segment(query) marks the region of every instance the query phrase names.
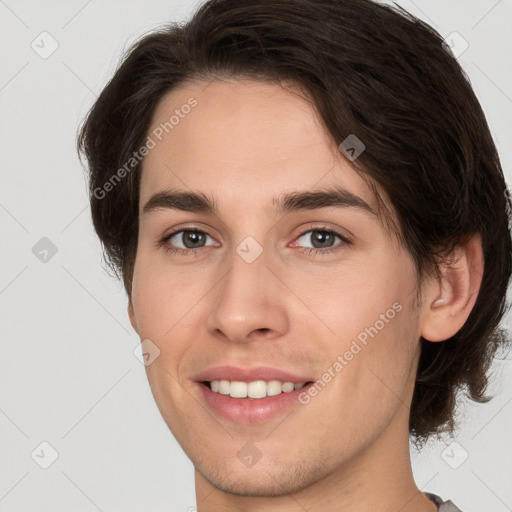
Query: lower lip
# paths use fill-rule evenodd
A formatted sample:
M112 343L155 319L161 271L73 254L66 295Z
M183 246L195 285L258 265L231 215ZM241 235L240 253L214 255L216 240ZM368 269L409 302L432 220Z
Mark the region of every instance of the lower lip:
M295 406L299 405L298 396L310 387L313 383L307 384L301 388L290 392L259 399L239 398L232 398L231 396L212 391L208 386L203 383L198 382L199 391L210 409L220 416L237 423L246 424L255 424L264 422Z

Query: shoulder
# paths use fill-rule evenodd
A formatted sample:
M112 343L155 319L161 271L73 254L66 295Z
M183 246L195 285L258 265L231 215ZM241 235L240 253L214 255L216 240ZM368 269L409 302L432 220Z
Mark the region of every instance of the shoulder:
M425 493L429 499L435 503L438 507L439 512L463 512L451 501L444 501L438 496L434 494L430 493Z

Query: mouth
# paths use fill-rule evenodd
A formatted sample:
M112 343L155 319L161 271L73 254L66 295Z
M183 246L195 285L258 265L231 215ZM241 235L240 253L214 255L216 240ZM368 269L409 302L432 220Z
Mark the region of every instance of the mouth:
M201 398L209 410L215 414L238 424L258 424L266 422L295 407L302 407L298 396L314 384L314 380L309 377L298 376L285 371L274 368L262 367L242 368L229 366L224 366L210 369L194 377L195 382Z
M223 380L202 381L203 385L207 386L212 392L224 395L228 395L233 398L241 399L258 400L273 396L277 396L283 393L289 393L302 388L306 385L311 383L311 381L295 383L288 381L283 382L278 380L272 380L268 381L262 380L256 380L248 382L222 379Z

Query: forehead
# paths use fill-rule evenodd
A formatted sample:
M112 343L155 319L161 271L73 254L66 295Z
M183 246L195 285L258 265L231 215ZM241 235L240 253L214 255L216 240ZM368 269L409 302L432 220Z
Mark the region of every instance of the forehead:
M188 83L166 94L156 106L148 133L156 143L144 159L141 184L141 204L157 191L176 187L206 192L215 197L237 200L240 204L250 202L267 203L279 193L338 185L361 197L370 204L375 204L373 192L343 156L310 103L302 97L276 84L231 79Z

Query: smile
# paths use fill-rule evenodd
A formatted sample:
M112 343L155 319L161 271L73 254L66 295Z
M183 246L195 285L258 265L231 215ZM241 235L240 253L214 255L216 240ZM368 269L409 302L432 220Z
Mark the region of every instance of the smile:
M206 383L213 392L228 395L233 398L261 399L266 397L279 395L282 393L289 393L295 390L301 389L307 382L296 383L290 382L282 382L278 380L272 380L268 381L262 380L256 380L249 382L222 380L213 380Z

